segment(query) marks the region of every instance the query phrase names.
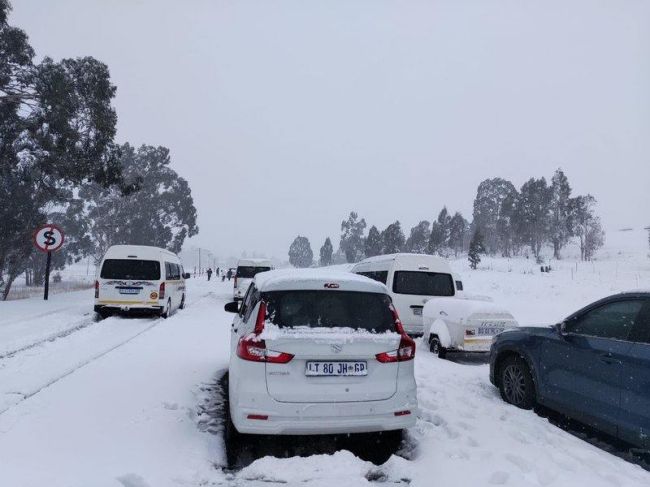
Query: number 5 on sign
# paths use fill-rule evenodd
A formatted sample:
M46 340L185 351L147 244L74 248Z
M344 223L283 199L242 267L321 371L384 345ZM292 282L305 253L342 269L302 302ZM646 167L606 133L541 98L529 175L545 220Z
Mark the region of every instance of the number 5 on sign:
M53 224L45 224L34 231L33 238L34 244L40 251L48 253L47 254L44 289L44 300L48 300L49 286L49 280L51 261L51 256L52 252L59 250L63 244L64 240L64 233L59 227Z

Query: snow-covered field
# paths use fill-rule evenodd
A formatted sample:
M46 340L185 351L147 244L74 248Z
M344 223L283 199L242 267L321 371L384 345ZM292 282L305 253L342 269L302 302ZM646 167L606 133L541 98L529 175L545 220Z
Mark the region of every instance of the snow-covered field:
M438 485L589 486L650 486L650 472L560 429L541 416L506 405L489 382L487 365L439 360L420 345L415 359L421 413L416 427L409 431L404 448L379 467L344 450L333 454L283 458L262 457L237 472L224 471L225 455L217 414L209 408L220 403L215 384L227 367L230 317L222 308L229 299L232 283L190 279L188 307L167 320L111 318L96 322L92 315L92 290L56 295L47 303L37 299L0 303L0 486L137 487L294 484L351 486L384 483L424 486ZM485 259L478 271L468 271L464 259L452 263L463 278L468 292L490 295L510 308L522 323L551 323L591 300L620 290L650 286L650 262L642 235L618 236L622 239L639 238L630 249L614 241L594 264L577 264L570 260L553 263L554 271L543 275L532 260ZM309 439L303 439L303 451L309 451Z

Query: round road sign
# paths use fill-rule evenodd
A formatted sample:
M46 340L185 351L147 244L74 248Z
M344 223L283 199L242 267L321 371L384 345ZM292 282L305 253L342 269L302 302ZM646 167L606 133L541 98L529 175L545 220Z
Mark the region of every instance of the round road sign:
M53 224L45 224L37 229L34 233L33 238L35 246L40 250L44 252L50 252L57 251L62 245L64 241L64 233L59 227Z

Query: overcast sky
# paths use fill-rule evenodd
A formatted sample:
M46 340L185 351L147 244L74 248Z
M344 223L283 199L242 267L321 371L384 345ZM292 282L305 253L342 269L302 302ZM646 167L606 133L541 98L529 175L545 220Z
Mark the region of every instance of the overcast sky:
M118 141L169 146L175 169L189 181L199 216L200 235L192 242L226 256L253 250L286 259L287 248L297 234L308 236L315 254L328 234L337 246L341 220L353 209L381 229L398 218L406 232L421 219L433 219L444 204L470 218L475 189L482 179L499 176L509 179L518 187L531 176L550 178L555 168L563 167L576 193L592 193L599 201L599 212L607 229L650 224L650 1L503 1L475 0L418 1L344 0L246 1L192 0L13 0L12 24L25 28L39 56L68 57L91 55L107 63L117 89Z

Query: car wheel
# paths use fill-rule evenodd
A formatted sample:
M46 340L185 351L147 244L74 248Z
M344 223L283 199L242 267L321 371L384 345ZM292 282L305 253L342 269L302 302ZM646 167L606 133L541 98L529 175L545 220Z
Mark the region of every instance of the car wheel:
M499 375L499 387L502 398L507 402L523 409L530 409L534 406L535 400L535 394L533 378L530 369L524 360L520 357L509 357L501 364Z
M162 317L166 319L167 318L171 315L171 299L169 299L162 313L161 314Z
M181 302L179 306L179 309L184 309L185 307L185 296L183 293L182 297Z
M112 314L112 312L108 310L103 309L97 312L99 317L99 318L103 320L111 316Z
M444 359L446 356L447 352L446 348L442 347L439 339L436 335L432 335L429 341L429 346L431 353L437 354L439 358Z

